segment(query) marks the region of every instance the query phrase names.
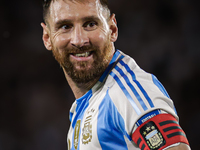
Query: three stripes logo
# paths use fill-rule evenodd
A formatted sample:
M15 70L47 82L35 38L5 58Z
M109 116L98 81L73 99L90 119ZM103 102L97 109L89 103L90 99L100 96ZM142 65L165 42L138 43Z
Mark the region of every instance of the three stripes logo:
M186 139L186 136L184 132L180 126L179 125L177 121L172 120L169 120L161 122L159 124L162 128L163 126L163 132L166 134L167 138L172 138L179 135L184 136Z

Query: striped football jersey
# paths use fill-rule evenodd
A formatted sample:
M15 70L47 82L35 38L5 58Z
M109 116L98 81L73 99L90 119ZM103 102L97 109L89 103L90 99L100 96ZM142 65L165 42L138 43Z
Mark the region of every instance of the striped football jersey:
M164 88L154 75L148 73L142 70L131 57L118 50L117 49L109 65L99 80L92 89L80 98L75 100L70 110L70 119L71 123L67 139L69 150L140 150L136 142L134 142L132 136L139 126L151 118L160 114L171 114L178 121L178 117L172 101ZM153 147L158 143L152 142Z

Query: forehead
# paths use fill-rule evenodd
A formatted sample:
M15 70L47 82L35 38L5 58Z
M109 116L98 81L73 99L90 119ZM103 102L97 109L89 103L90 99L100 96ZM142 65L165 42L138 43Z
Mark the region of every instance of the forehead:
M100 0L54 0L51 4L49 10L49 21L52 22L56 22L60 20L67 19L80 19L81 17L94 16L103 17L103 8L99 1Z

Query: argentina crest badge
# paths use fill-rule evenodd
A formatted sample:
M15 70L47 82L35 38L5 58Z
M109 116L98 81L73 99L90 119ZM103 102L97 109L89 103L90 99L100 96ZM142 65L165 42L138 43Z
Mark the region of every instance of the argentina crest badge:
M92 109L88 111L87 114L88 114L84 122L84 126L82 130L82 143L85 144L89 144L87 143L91 142L92 138L92 123L91 125L92 117L93 112L94 114L95 109Z
M166 142L161 133L156 125L153 121L151 121L147 123L140 129L140 132L147 144L151 150L157 150L164 145L165 145Z

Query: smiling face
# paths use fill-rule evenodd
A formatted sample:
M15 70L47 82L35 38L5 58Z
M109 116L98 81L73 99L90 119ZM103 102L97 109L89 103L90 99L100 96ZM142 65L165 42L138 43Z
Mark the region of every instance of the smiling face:
M99 1L99 0L57 0L52 2L50 6L50 10L48 16L48 25L46 26L42 24L44 30L43 35L44 44L48 50L52 50L53 54L64 70L74 82L79 83L86 83L90 81L100 77L105 70L113 56L114 50L113 42L115 42L117 38L117 28L114 14L110 17L107 9L103 8Z

